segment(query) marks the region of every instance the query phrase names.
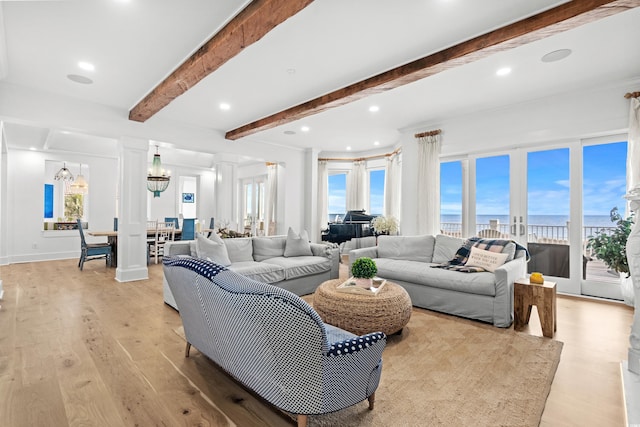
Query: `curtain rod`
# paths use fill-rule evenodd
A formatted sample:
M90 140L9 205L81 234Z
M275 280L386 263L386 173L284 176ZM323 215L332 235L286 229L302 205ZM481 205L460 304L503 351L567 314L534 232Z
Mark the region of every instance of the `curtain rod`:
M435 130L429 131L415 134L414 137L416 138L420 138L428 136L434 136L442 133L442 131L441 129L437 129Z
M640 97L640 92L639 92L635 91L637 92L626 93L624 96L624 98L628 99L631 98L636 98Z
M369 160L388 157L401 152L401 146L390 153L368 156L357 158L318 158L318 161L360 161Z

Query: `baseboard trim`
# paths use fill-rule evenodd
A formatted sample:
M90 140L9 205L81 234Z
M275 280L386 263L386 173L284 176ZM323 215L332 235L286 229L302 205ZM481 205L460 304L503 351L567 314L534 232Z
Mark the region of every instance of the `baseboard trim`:
M626 419L626 425L629 427L640 427L640 375L634 373L628 370L628 361L621 361L621 371Z

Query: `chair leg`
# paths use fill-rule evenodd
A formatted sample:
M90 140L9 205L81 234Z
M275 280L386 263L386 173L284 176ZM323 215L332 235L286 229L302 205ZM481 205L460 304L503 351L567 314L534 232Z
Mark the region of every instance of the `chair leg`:
M186 344L185 353L185 357L188 358L190 354L190 351L191 345L188 341Z
M369 403L369 410L373 410L374 409L375 397L375 391L374 393L370 395L368 399Z
M300 414L298 415L297 416L297 423L298 427L306 427L308 422L308 415Z

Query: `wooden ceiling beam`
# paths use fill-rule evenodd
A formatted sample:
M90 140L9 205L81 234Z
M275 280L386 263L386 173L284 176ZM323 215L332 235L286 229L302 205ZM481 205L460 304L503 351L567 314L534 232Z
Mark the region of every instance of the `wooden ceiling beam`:
M454 67L465 65L503 51L509 50L639 6L640 0L575 0L569 2L435 53L326 94L314 99L279 112L227 132L225 138L233 140L266 130L344 105L363 98L408 84Z
M165 79L138 103L129 113L129 120L144 122L171 102L239 53L246 47L256 42L274 28L309 5L314 0L254 0Z

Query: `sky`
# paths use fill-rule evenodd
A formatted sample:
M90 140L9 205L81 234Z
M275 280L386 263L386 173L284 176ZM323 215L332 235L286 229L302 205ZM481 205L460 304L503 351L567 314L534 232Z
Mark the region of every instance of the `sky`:
M367 171L369 174L369 180L370 190L369 195L370 199L369 206L363 207L368 214L373 215L382 215L384 202L384 185L385 169ZM346 174L342 173L343 174L329 175L329 196L328 205L330 214L340 214L342 217L346 212ZM332 222L336 218L330 218Z
M626 142L583 147L583 215L608 215L613 206L624 212L625 202L623 197L626 192ZM529 215L569 215L570 194L569 189L569 148L562 148L528 153L527 160L528 166L527 179ZM476 215L509 215L509 156L505 155L478 159L476 165ZM443 214L459 215L461 211L462 185L461 168L460 162L447 162L441 164L441 208Z

